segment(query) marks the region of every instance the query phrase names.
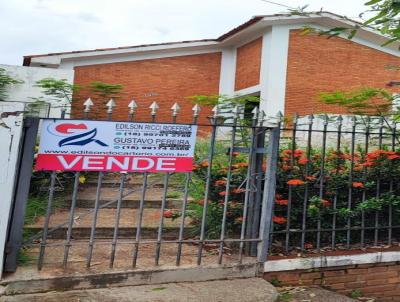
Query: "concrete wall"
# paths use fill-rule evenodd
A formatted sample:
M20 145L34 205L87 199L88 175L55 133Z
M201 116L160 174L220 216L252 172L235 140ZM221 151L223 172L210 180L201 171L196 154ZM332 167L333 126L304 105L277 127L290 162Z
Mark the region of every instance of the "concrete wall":
M41 91L41 88L35 87L36 81L46 78L65 79L72 84L74 75L74 71L70 70L34 67L29 67L9 65L4 65L0 64L0 68L7 70L8 74L17 79L25 81L23 84L12 85L9 89L9 94L7 100L8 104L0 103L0 111L14 111L23 109L23 104L33 102L32 98L45 97ZM60 106L53 101L51 105L49 117L60 117Z

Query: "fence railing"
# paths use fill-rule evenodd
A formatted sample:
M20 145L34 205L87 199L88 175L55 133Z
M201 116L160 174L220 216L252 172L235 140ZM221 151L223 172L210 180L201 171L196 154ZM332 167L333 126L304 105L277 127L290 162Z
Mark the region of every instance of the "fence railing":
M295 117L293 124L283 129L285 135L281 138L274 217L273 243L271 247L272 252L282 252L316 250L330 250L338 248L364 248L369 246L388 245L398 241L400 222L400 202L398 178L400 171L400 154L398 150L399 134L396 128L396 123L391 118L362 116L330 117L326 115L318 117L309 116L302 119Z
M318 116L296 117L290 122L284 123L282 116L268 117L256 107L249 118L244 117L243 108L233 107L231 111L221 113L218 107L214 108L207 124L199 124L200 106L194 105L192 123L205 128L197 138L193 171L182 173L163 173L160 184L152 180L153 172L132 172L128 173L90 172L84 176L93 180L94 193L91 205L78 211L81 191L87 186L81 183L82 172L34 172L30 195L36 198L45 210L41 215L42 226L22 244L26 250L37 246L39 251L37 256L39 269L46 265L46 254L49 248L56 249L61 264L66 269L69 263L84 262L89 269L95 258L102 263L107 259L110 267L125 265L129 254L129 266L136 267L142 258L152 257L154 265L171 264L179 265L191 258L198 265L203 264L205 257L220 265L224 259L241 263L250 256L257 256L256 261L264 262L268 254L315 250L320 251L342 248L348 249L395 243L400 225L400 199L399 195L400 159L396 123L384 117L352 116ZM22 227L20 219L18 225L12 225L11 233L16 235L10 239L14 248L7 257L15 260L21 241L22 232L15 231ZM103 238L98 240L99 218L108 208L113 208L113 218L108 218L109 232L102 226ZM111 199L102 200L106 177L112 177L118 187ZM133 100L127 107L127 121L135 122L138 105ZM158 123L158 104L154 101L149 108L149 122ZM136 219L127 226L120 219L134 205ZM180 105L174 104L171 109L170 124L179 123ZM89 99L84 102L84 119L90 119L93 102ZM148 197L154 193L155 185L160 185L159 203L156 207ZM115 102L111 99L107 104L107 120L112 121ZM163 248L173 245L177 248L172 257L163 258ZM170 201L169 195L174 186L179 192L179 204ZM100 259L94 254L105 246L110 246L110 253ZM51 222L58 207L62 207L66 215ZM149 209L157 208L158 216L145 216ZM77 233L78 221L90 220L87 227L80 225ZM148 225L149 219L157 224L152 232ZM18 205L14 218L24 212ZM118 253L120 247L126 253L122 260ZM81 253L74 251L71 261L70 254L79 245ZM57 183L63 183L63 190L57 190ZM10 271L16 266L12 263L6 264ZM132 179L140 181L139 187L132 183ZM59 204L60 197L69 199ZM137 204L130 198L136 194ZM213 253L208 251L213 245Z
M151 180L155 173L145 172L116 173L104 172L34 172L30 194L45 210L26 229L33 234L24 240L23 246L27 251L38 250L36 257L39 270L49 264L49 259L59 256L58 262L65 268L84 262L88 269L95 262L108 262L108 267L137 267L144 258L147 264L151 256L155 265L190 263L194 260L198 266L205 262L223 263L223 259L240 263L249 260L248 256L259 256L250 261L264 261L268 249L267 244L271 217L271 209L267 210L266 204L272 205L263 195L264 185L269 192L274 192L275 173L267 175L269 181L265 182L265 164L267 156L271 157L273 144L267 144L273 135L276 149L280 132L270 132L271 127L281 120L280 116L269 119L256 108L250 120L244 119L242 108L236 107L230 112L221 114L218 107L213 108L208 124L199 124L200 106L193 105L193 123L203 127L205 131L198 133L193 171L182 173L164 173L156 185L161 185L162 191L157 193L159 203L152 204L151 197L155 195L155 182ZM95 193L91 198L91 206L81 209L80 195L88 186L80 181L82 176L91 180ZM112 199L103 201L106 177L112 177L118 186ZM154 101L149 108L149 122L158 124L158 104ZM102 212L113 207L113 217L104 222L110 230L98 225ZM135 122L137 104L133 101L128 106L127 115L129 122ZM135 220L127 227L123 218L126 212L131 211L129 203L133 204ZM171 109L171 124L178 123L180 106L175 103ZM90 99L84 102L84 119L90 119L93 103ZM115 102L111 99L107 104L107 120L112 121ZM168 197L174 186L181 192L178 201L170 202ZM109 255L100 259L95 253L107 246L111 247ZM166 246L176 246L173 257L163 257L167 252L163 251ZM17 236L9 241L19 242L21 233L11 232ZM118 249L122 249L130 256L121 258ZM8 270L13 270L13 264L7 263ZM159 215L149 216L150 209ZM40 231L36 225L36 221L41 221ZM151 250L155 253L143 252L143 248ZM139 186L132 183L132 179L139 181ZM139 195L134 203L130 197ZM78 223L88 220L88 225ZM62 184L62 189L58 190L58 184ZM23 227L12 225L12 229ZM21 215L21 210L13 216ZM15 255L15 249L9 253ZM266 162L273 163L272 159ZM42 191L47 186L46 192Z

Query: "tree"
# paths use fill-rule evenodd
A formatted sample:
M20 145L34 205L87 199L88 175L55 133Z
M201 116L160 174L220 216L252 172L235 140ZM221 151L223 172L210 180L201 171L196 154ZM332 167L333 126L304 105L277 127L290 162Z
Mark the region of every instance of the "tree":
M65 79L58 80L53 78L44 78L44 79L37 81L35 86L42 88L43 94L50 97L52 102L60 103L64 105L67 104L71 104L73 100L73 94L79 91L81 88L79 85L67 83L69 82ZM40 101L44 101L41 98Z
M123 85L119 84L110 84L98 81L95 81L91 83L90 82L89 87L95 96L96 97L100 99L104 102L106 102L111 98L116 99L114 98L119 98L121 94L123 89Z
M327 30L317 30L309 26L304 28L305 33L312 32L316 32L322 35L327 35L330 37L342 34L347 34L348 39L352 39L360 28L372 28L378 31L389 39L381 45L384 46L400 40L400 0L371 0L365 3L367 9L359 14L360 17L363 21L352 26L344 27L337 27ZM305 6L295 9L290 9L289 12L294 15L300 15L321 14L321 12L307 12L306 9L309 6ZM350 20L346 17L343 17L344 20Z
M0 101L6 101L6 100L8 96L8 90L11 85L21 84L24 83L23 81L18 79L14 78L8 74L6 70L2 68L0 68Z

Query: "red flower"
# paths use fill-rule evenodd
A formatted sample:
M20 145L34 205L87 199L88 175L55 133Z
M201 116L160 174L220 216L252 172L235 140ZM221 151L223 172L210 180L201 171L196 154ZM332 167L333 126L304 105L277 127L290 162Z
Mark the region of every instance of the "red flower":
M215 183L216 186L225 185L226 183L226 181L224 180L217 180Z
M233 189L232 192L236 194L238 194L246 192L246 189L242 188L235 188L237 189Z
M392 154L394 155L389 155L388 158L389 160L393 160L398 159L400 158L400 156L396 154Z
M225 196L226 195L226 191L223 191L218 193L220 196Z
M358 188L364 188L364 184L361 182L353 182L352 185L353 187Z
M288 205L288 200L284 199L276 199L275 203L279 205Z
M311 181L315 181L316 179L316 177L311 175L312 176L306 176L306 180Z
M273 216L273 222L279 224L285 224L287 220L286 218L279 216Z
M363 165L358 164L354 166L354 171L362 171L363 169Z
M313 248L313 244L309 243L305 243L304 246L306 249L312 249Z
M236 157L240 155L240 153L238 152L233 152L232 155L234 157Z
M275 195L276 199L282 199L283 197L281 194L277 193Z
M300 165L304 165L308 163L310 161L306 158L300 158L298 161L298 162Z
M165 218L171 218L175 215L174 214L172 211L168 210L165 210L167 211L164 211L163 216Z
M209 162L207 160L203 160L200 164L201 167L208 167L209 166Z
M298 150L294 150L293 157L298 158L300 158L304 153L304 151L302 150L296 149ZM290 155L292 154L292 150L284 150L283 153L285 155Z
M305 182L303 180L299 179L292 179L288 181L287 182L288 185L294 185L292 186L299 185L303 185Z
M328 200L322 199L321 202L322 200L322 204L324 207L328 207L332 205L332 203Z
M375 162L371 161L367 161L361 165L365 166L363 167L370 167L375 165Z

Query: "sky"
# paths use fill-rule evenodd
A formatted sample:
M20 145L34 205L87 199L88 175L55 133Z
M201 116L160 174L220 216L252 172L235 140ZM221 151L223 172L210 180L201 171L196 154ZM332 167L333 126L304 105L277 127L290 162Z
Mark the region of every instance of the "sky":
M0 0L0 64L21 65L23 56L27 55L88 49L113 47L209 38L215 38L246 21L255 15L272 14L287 11L285 7L258 0L102 0ZM308 10L316 11L322 9L349 17L356 18L365 8L363 4L367 0L271 0L294 8L308 4Z

